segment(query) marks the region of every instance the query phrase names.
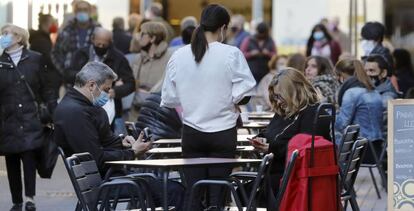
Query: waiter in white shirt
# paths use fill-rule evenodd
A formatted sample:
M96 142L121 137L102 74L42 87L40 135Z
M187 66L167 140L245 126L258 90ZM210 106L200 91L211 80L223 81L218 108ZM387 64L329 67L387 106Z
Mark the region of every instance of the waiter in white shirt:
M238 48L221 43L225 40L226 31L231 17L225 7L215 4L211 4L204 9L201 15L200 25L195 30L192 38L191 45L184 46L174 53L167 64L166 75L163 86L161 106L173 108L179 106L183 109L182 153L184 158L210 157L231 158L235 157L237 141L237 135L236 122L239 115L235 105L248 100L251 95L256 84L255 80L242 53ZM209 178L220 178L227 177L231 172L231 168L193 168L183 170L188 189L187 198L193 184L199 180ZM218 201L219 189L210 189L210 201L212 205L216 205ZM196 205L190 210L203 210Z

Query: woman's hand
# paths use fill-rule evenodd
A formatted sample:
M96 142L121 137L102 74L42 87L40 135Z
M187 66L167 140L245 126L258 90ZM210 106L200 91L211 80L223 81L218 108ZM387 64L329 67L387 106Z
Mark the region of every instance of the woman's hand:
M250 139L250 142L255 149L256 150L260 152L267 153L269 150L269 145L266 140L266 138L257 137L253 139Z

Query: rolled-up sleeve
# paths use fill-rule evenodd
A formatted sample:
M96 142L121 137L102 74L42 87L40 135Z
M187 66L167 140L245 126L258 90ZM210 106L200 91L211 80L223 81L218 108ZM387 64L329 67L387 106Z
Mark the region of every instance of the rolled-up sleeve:
M181 105L177 94L175 83L175 76L176 70L175 59L174 55L173 55L167 64L166 71L166 75L164 80L162 89L161 102L160 106L174 108Z
M247 62L243 55L241 51L237 49L236 51L231 54L231 58L229 60L228 67L231 71L232 75L232 100L235 105L246 96L251 96L255 94L254 89L256 82L247 63Z

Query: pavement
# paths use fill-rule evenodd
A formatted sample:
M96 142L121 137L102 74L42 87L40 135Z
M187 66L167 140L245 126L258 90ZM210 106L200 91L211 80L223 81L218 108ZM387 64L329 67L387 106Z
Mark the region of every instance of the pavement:
M62 161L60 157L59 157L52 179L43 179L37 176L37 190L35 200L38 211L53 211L57 210L62 211L73 211L75 208L77 200L73 188ZM387 201L387 193L381 188L382 199L378 199L375 192L368 170L361 168L359 172L355 187L357 194L357 200L360 207L361 211L386 211ZM8 184L7 174L4 157L0 155L0 211L6 211L10 209L12 205ZM378 173L374 170L377 181L380 181ZM119 205L120 210L126 206ZM349 206L348 210L351 210Z
M57 164L51 179L43 179L37 176L36 185L36 192L35 201L38 211L50 211L59 210L66 211L74 210L77 202L76 196L66 170L60 157ZM6 211L10 209L13 205L11 199L8 182L4 156L0 156L0 211Z

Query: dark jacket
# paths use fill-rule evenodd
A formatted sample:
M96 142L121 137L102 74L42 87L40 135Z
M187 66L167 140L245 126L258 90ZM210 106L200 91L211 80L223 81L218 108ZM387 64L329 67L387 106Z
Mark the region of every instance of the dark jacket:
M31 30L29 39L30 47L31 50L36 51L42 54L44 60L48 68L48 72L50 75L52 85L54 89L58 91L60 87L62 81L62 77L55 67L54 66L51 59L51 51L53 46L52 42L50 38L50 34L42 31L40 30L37 31Z
M0 154L7 154L18 153L35 149L41 146L42 142L43 128L38 115L38 111L35 102L26 85L19 75L13 62L7 53L4 51L0 58L0 119L1 123L0 132ZM51 113L57 102L57 96L50 87L50 81L43 61L41 55L37 53L24 48L22 54L20 61L17 67L24 78L29 84L36 97L38 102L43 102L47 104Z
M136 123L136 126L139 131L145 128L145 127L149 127L155 139L168 138L181 138L181 133L182 123L175 109L164 107L160 107L161 97L161 93L152 93L145 101L142 106Z
M123 160L129 160L134 158L134 154L132 150L126 150L122 149L122 143L121 139L113 134L110 128L107 115L102 108L93 106L91 102L82 94L73 88L70 88L55 110L54 120L55 126L55 140L58 145L62 147L66 155L69 156L74 153L89 152L97 163L99 169L102 174L106 171L104 164L106 161Z
M276 46L272 38L268 37L264 42L263 46L259 46L259 41L253 36L251 37L247 37L242 43L240 49L243 53L247 61L253 75L257 83L258 84L265 75L269 72L268 63L272 56L276 54ZM254 50L257 50L263 54L253 56L250 52ZM265 54L261 52L266 49L269 53Z
M123 80L123 85L119 86L115 86L115 81L112 88L114 89L115 93L115 103L116 117L122 117L122 98L126 96L135 91L135 80L128 62L122 53L118 50L116 48L110 47L107 53L104 57L103 62L107 65L118 75L118 80ZM86 47L79 50L74 54L72 60L71 65L67 72L65 76L67 83L72 84L74 83L76 75L87 62L91 60L91 57L95 55L93 48L92 47Z
M299 112L297 119L295 120L296 115L290 118L286 119L277 114L273 118L266 129L266 130L258 135L266 138L269 144L269 153L273 153L274 157L270 171L273 176L274 174L274 179L272 179L272 187L277 188L279 181L284 171L287 153L287 147L290 139L294 136L300 133L312 134L313 121L319 104L311 105ZM329 127L330 128L329 122L325 121L319 125L315 134L322 136L327 140L331 140Z
M132 36L127 33L126 31L119 29L114 29L113 32L113 43L116 48L124 54L127 54L131 52L129 50L132 37Z

